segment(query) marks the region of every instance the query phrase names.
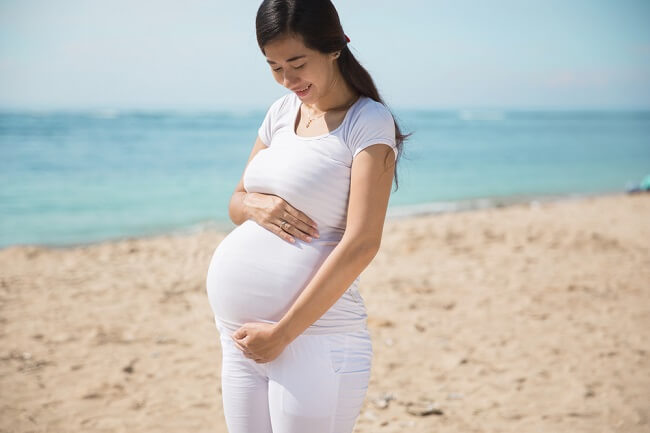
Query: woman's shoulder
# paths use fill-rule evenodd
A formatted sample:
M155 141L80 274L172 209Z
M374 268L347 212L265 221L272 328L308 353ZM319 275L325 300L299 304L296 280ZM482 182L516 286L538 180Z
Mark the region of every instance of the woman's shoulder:
M352 121L354 123L382 123L388 121L393 121L393 117L391 112L387 106L382 103L364 95L363 94L355 110Z
M365 96L364 96L354 108L346 134L345 140L353 158L362 150L371 145L379 143L385 143L396 149L396 143L395 134L396 130L394 120L389 108L382 103Z

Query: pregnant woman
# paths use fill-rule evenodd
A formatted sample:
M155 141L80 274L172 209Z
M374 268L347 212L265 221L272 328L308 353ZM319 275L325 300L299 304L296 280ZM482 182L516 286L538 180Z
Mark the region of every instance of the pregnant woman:
M373 354L364 301L358 289L359 276L378 252L393 179L404 139L389 109L384 105L370 76L349 50L336 10L329 0L265 0L258 9L256 20L257 41L275 80L290 91L272 103L266 113L242 177L233 194L229 207L230 217L237 226L220 242L211 259L206 281L208 295L222 347L221 387L226 424L230 433L351 433L366 396Z

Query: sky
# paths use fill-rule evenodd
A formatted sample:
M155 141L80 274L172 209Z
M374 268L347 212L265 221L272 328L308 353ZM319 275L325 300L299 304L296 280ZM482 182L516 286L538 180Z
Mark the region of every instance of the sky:
M386 104L394 108L649 109L650 101L650 0L390 0L334 0L345 33L351 38L350 49L371 74ZM130 109L215 110L266 109L272 101L289 91L274 80L270 68L255 41L255 15L261 1L170 0L0 0L0 109Z

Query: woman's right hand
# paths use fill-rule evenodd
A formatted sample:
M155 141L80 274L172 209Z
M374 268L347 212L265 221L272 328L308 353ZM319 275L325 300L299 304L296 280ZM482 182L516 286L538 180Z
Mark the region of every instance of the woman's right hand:
M296 209L278 195L251 192L244 195L243 202L246 207L248 216L261 225L285 240L291 243L295 242L294 236L299 238L307 242L311 241L310 236L318 238L317 224L304 213Z

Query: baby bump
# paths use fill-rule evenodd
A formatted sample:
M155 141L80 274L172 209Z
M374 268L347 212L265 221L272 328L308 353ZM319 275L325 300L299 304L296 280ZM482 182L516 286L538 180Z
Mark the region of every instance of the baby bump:
M279 321L312 278L323 262L335 247L336 242L322 242L315 239L311 244L297 239L293 245L251 220L247 220L228 234L215 249L209 266L206 283L209 300L213 313L225 323L240 325L250 321Z

